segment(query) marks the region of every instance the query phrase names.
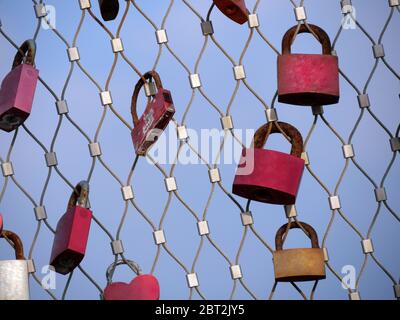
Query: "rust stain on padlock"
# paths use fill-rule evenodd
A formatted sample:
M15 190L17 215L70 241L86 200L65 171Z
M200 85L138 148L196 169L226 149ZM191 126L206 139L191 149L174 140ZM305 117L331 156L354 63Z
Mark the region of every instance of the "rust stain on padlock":
M26 40L21 46L15 56L11 71L7 75L2 82L0 92L0 129L1 129L9 133L17 128L27 119L31 112L38 78L39 72L34 66L34 62L36 51L36 45L34 40ZM23 61L25 54L26 56L25 64Z
M338 57L331 54L332 50L331 43L329 37L324 30L315 25L309 24L308 26L318 38L319 42L322 44L323 54L291 54L291 47L293 38L297 29L297 25L288 30L284 36L282 42L282 54L278 58L278 101L284 103L296 105L313 106L334 104L338 102L340 97L339 86L339 76ZM302 23L298 33L311 33L307 26Z
M240 24L243 24L248 21L248 15L249 13L246 7L245 1L243 0L213 0L214 3L221 12L229 18L234 21Z
M312 248L283 249L283 236L288 228L288 224L283 225L277 232L275 239L276 251L273 252L273 258L275 277L276 281L282 282L297 281L309 281L325 279L326 278L324 257L323 250L319 248L318 237L314 229L310 225L303 222L295 222L290 224L290 229L303 227L311 240Z
M106 21L110 21L115 19L117 17L119 10L119 1L117 0L99 0L99 5L102 18Z
M233 184L232 192L245 198L266 203L287 205L295 203L304 168L304 160L300 158L303 150L303 141L300 132L292 126L283 122L279 122L277 127L275 121L260 127L256 132L254 136L254 149L243 149L242 156ZM292 145L291 154L287 154L282 152L262 149L266 142L270 133L280 133L279 127L291 140ZM240 169L249 165L250 161L253 165L253 170L247 174L240 174Z
M156 71L149 71L141 77L136 86L132 98L131 111L133 119L134 125L132 132L132 138L135 150L138 155L144 156L148 150L157 140L169 123L175 113L175 109L170 91L163 88L160 76ZM137 101L140 90L145 85L145 81L153 78L157 88L154 98L149 98L149 101L142 116L139 118L137 114Z
M87 208L89 189L89 184L85 181L81 181L75 188L70 198L66 213L62 216L57 225L50 261L50 265L54 267L55 271L61 274L66 274L74 270L81 262L85 255L89 234L92 217L92 212Z
M14 246L16 260L8 260L0 261L0 300L29 300L29 292L28 269L27 262L24 257L23 246L22 242L18 235L8 230L3 230L0 234L0 238L7 238Z

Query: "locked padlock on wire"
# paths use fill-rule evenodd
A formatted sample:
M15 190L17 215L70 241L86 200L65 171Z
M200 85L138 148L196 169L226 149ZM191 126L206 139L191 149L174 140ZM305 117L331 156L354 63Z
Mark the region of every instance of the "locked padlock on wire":
M119 1L117 0L98 0L101 14L103 20L108 21L114 20L117 16L119 11Z
M21 46L15 56L11 70L4 79L1 84L0 95L0 129L1 129L9 133L19 127L29 116L31 112L39 74L39 72L34 66L36 51L36 44L34 40L26 40Z
M300 132L294 127L289 124L282 122L270 122L260 127L255 133L253 141L253 148L247 149L243 149L241 158L236 175L234 179L232 191L235 194L248 199L272 204L289 205L295 203L303 173L305 163L301 156L303 149L303 141ZM280 133L279 127L291 140L291 153L287 154L279 151L263 149L271 133ZM247 166L253 167L251 171L243 175L241 169Z
M324 251L319 247L317 234L313 227L303 222L296 222L298 221L290 223L290 227L286 224L280 227L276 234L275 241L276 249L273 253L273 259L275 276L275 280L279 282L302 281L312 281L324 279L326 278L325 271ZM293 228L303 228L311 241L311 248L305 248L283 249L283 237L286 231Z
M61 274L67 274L74 270L81 262L85 255L89 235L92 216L92 212L88 207L89 187L89 183L85 181L81 181L72 192L68 205L66 213L62 216L57 225L52 250L50 261L50 265L54 267L55 271Z
M135 150L137 154L142 156L146 154L148 150L157 140L169 123L175 113L175 109L170 91L163 88L160 76L156 71L149 71L141 77L135 87L132 98L131 109L134 125L132 132L132 138ZM148 85L150 89L152 84L156 86L155 92L149 92L149 101L141 117L139 119L137 112L137 102L140 91L142 87ZM147 83L145 80L151 80L152 78L154 82Z
M325 31L316 25L309 24L310 31L306 25L302 24L298 32L301 33L309 33L313 32L318 39L322 46L322 54L295 54L291 53L291 48L297 25L287 31L282 40L282 55L278 56L278 101L287 104L309 106L319 106L335 104L339 101L340 94L339 89L339 76L338 57L332 54L332 49L329 37Z
M0 238L4 238L11 242L14 247L16 260L0 260L0 300L29 300L29 291L28 268L28 264L24 257L23 246L22 242L18 235L8 230L2 230L0 234Z
M235 22L239 24L243 24L248 21L248 17L249 13L248 9L246 8L246 4L244 0L213 0L214 3L221 12L229 18Z
M157 279L153 275L147 274L143 274L138 264L130 260L119 260L115 263L112 263L108 268L106 273L107 285L104 290L103 297L104 300L159 300L160 296L160 287ZM133 269L137 276L133 278L131 282L127 283L121 282L113 282L112 280L114 272L117 266L127 264Z

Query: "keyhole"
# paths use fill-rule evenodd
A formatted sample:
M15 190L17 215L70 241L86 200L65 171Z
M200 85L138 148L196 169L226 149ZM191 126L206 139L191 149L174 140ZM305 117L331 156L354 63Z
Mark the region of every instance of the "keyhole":
M14 126L19 124L20 122L20 117L10 114L8 114L4 116L2 120L5 122L7 122L10 126Z

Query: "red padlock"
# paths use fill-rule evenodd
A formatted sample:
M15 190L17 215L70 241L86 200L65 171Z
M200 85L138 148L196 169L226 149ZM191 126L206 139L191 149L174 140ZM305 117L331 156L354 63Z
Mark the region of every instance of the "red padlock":
M329 37L325 31L317 26L309 24L309 27L317 37L322 46L323 54L291 54L291 46L297 27L295 26L288 30L284 36L282 42L282 54L278 58L278 101L284 103L296 105L315 106L334 104L338 102L340 97L339 86L339 76L338 57L333 55L331 44ZM303 24L299 28L299 33L311 33L307 26Z
M119 1L117 0L98 0L99 4L100 10L102 17L105 21L109 21L113 20L117 17L119 10Z
M260 127L255 133L253 143L255 148L247 149L243 149L242 156L233 184L233 193L248 199L273 204L289 205L295 203L304 168L304 160L300 158L303 150L303 141L300 132L292 126L283 122L277 122L282 131L291 139L292 146L290 155L282 152L262 149L271 133L279 133L280 131L275 122L271 122ZM251 171L243 175L243 168L247 166L253 169Z
M64 275L74 270L80 263L84 257L88 240L92 216L92 212L87 208L88 204L89 186L88 182L82 181L76 186L74 191L73 191L68 204L67 211L58 222L55 234L50 261L50 265L54 267L56 272Z
M134 127L132 133L132 138L135 150L138 155L145 155L150 147L154 144L167 126L175 113L175 109L170 91L163 88L160 77L156 71L149 71L141 77L136 86L132 98L131 112L133 117ZM143 114L139 120L137 113L137 101L139 93L146 80L150 80L153 79L157 88L157 92L153 98L149 98L149 101Z
M243 24L248 21L248 16L249 12L246 7L245 1L243 0L213 0L214 3L222 13L232 20L240 24Z
M142 274L142 273L139 267L135 262L128 260L119 260L108 268L106 273L107 281L107 285L104 290L103 297L104 300L159 300L160 296L160 287L157 279L152 275ZM123 264L129 264L137 275L130 283L116 282L112 283L112 276L117 266Z
M3 218L1 214L0 215L0 234L2 232L3 228Z
M22 44L14 58L12 69L4 79L1 85L0 94L0 129L9 132L13 131L25 121L31 113L33 101L36 88L39 72L34 66L34 62L36 50L36 45L34 40L27 40ZM26 59L23 64L24 54L26 54Z

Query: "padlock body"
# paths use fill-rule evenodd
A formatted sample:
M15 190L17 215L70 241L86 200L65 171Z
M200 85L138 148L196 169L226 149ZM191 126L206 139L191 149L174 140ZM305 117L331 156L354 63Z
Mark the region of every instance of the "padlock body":
M334 104L339 101L339 77L338 58L337 56L317 54L283 54L278 57L278 101L284 103L296 105L311 106L316 106Z
M29 64L21 64L8 73L2 82L0 92L0 129L9 132L14 130L26 120L31 112L35 92L39 73L39 71Z
M159 300L160 296L160 287L157 279L152 275L144 275L146 274L135 277L130 283L116 282L108 284L104 291L104 300Z
M290 249L274 251L273 258L275 277L276 281L282 282L299 281L310 281L324 279L326 278L325 270L325 266L323 250L319 248L299 248L297 249Z
M243 149L239 166L236 175L234 179L232 192L245 198L271 204L276 204L287 205L295 203L304 168L304 161L300 158L284 153L278 151L254 148L256 149ZM244 166L253 169L245 174L242 174Z
M55 271L61 274L66 274L74 270L80 263L84 257L88 240L92 217L92 213L89 209L78 206L75 206L71 208L62 216L57 225L51 256L50 263L55 269Z
M145 155L150 147L155 143L172 118L175 112L175 109L170 91L160 88L154 98L147 106L137 125L132 129L132 138L135 150L138 155Z
M100 10L102 17L105 21L109 21L113 20L117 17L119 10L119 4L118 0L99 0L99 4Z
M6 260L4 261L0 261L0 300L29 300L29 290L28 271L27 260Z
M240 24L243 24L248 21L248 11L244 0L214 0L215 4L222 13L232 20Z

